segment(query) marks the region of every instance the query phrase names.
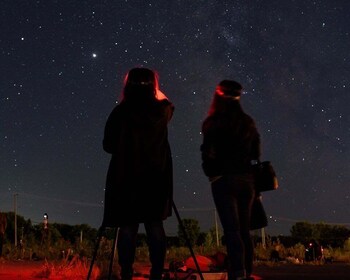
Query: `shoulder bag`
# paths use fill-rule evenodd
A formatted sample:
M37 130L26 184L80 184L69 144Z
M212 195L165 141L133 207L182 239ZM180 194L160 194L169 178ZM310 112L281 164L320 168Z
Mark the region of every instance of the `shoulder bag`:
M254 199L251 210L250 230L255 230L263 228L267 226L268 225L268 221L266 213L264 207L262 203L262 198L260 194L257 194L254 198Z
M254 165L253 166L254 173L255 179L255 189L258 193L267 191L276 190L278 187L278 182L276 173L270 161L261 161L263 162L258 161L258 163Z

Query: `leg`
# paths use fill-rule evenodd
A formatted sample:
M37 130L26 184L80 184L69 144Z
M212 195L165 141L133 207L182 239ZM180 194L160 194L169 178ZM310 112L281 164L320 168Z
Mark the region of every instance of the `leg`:
M162 221L155 221L153 222L148 222L144 223L145 229L147 234L148 242L150 257L151 264L152 266L150 274L150 280L158 280L162 279L162 275L164 270L164 266L166 254L166 237Z
M252 274L253 266L254 248L252 239L250 233L250 231L242 230L241 233L241 238L243 242L244 246L244 250L245 266L247 276L249 276Z
M224 235L229 263L228 268L228 280L239 279L245 276L244 253L244 248L240 233L240 228L237 197L234 190L238 188L227 177L223 177L212 184L212 193L215 205L224 231Z
M120 276L122 280L131 280L133 275L133 266L135 257L136 249L136 242L139 224L134 224L130 225L122 226L119 228L117 245L118 255L118 262L120 266L121 270Z
M241 183L245 190L241 192L238 199L238 206L240 226L240 233L244 246L244 259L246 272L247 276L251 275L253 268L254 245L250 233L250 229L251 209L254 197L254 186L252 185L250 179Z

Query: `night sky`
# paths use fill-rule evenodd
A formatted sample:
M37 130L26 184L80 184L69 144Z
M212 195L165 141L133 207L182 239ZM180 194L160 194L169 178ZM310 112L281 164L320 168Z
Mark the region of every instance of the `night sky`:
M279 180L279 190L263 193L263 202L270 218L266 233L288 235L292 225L299 221L320 222L350 226L350 154L349 150L350 136L349 96L350 82L350 2L346 0L294 1L269 0L215 1L184 0L172 1L130 1L4 0L1 5L0 59L0 211L13 211L16 197L17 213L35 224L42 222L44 213L48 213L49 221L74 225L85 223L98 228L102 221L105 179L110 157L102 148L104 126L110 112L120 98L123 77L130 68L144 66L156 70L160 77L160 86L175 106L174 116L169 126L169 139L172 149L174 168L174 202L182 218L198 219L202 232L215 225L215 212L208 179L202 173L199 147L202 141L201 125L206 115L217 83L224 79L235 79L244 85L245 93L241 99L243 109L255 119L262 139L262 160L270 160L275 167ZM166 223L167 235L176 235L178 223L175 214Z

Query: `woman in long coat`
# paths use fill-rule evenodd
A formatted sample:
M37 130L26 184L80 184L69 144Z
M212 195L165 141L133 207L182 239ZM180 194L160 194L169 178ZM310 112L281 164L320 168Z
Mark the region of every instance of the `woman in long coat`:
M105 195L105 204L103 224L106 227L119 227L118 242L118 253L122 279L131 279L136 247L136 240L139 224L143 223L147 234L152 267L150 274L150 279L161 279L164 266L166 247L166 239L163 225L163 221L172 214L173 175L171 151L169 143L167 126L173 115L174 106L163 93L159 90L157 73L147 68L135 68L130 70L126 77L122 100L113 110L108 118L105 128L103 143L104 150L112 155L107 175Z

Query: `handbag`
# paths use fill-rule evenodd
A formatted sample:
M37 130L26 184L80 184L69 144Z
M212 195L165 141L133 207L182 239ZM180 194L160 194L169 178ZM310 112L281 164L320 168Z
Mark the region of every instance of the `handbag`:
M255 181L255 189L258 193L267 191L276 190L278 187L278 182L277 178L276 173L270 161L261 161L263 162L258 161L258 163L253 166Z
M262 203L262 199L261 195L258 195L254 197L254 199L251 210L250 230L255 230L263 228L267 226L268 225L268 221L266 213L264 207Z

